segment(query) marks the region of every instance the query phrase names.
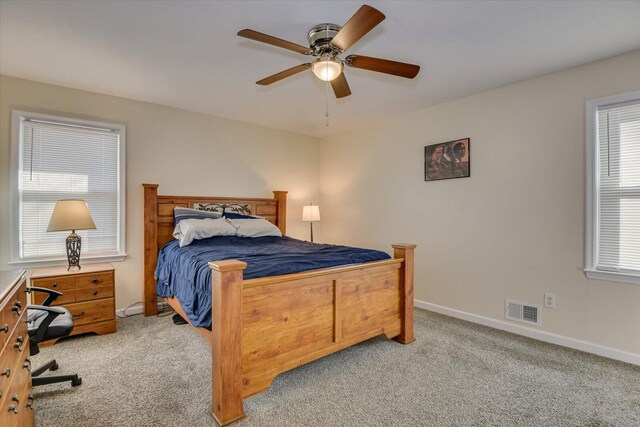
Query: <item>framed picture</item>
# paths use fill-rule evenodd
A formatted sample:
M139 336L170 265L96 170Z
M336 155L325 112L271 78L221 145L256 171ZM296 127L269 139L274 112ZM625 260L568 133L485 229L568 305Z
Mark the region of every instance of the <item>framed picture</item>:
M470 176L470 138L466 138L427 146L424 151L425 173L425 181L431 181L455 178L462 178Z

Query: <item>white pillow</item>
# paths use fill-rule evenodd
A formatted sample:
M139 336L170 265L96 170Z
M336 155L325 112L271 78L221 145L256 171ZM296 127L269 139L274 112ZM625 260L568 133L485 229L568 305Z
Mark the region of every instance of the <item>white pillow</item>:
M173 234L174 237L179 240L179 246L182 247L189 245L194 240L198 240L216 236L236 236L236 230L225 218L215 219L189 219L181 220L175 228Z
M257 237L275 236L280 237L282 236L280 229L270 222L268 220L255 218L257 219L226 219L237 231L237 236L242 237L248 237L252 238Z

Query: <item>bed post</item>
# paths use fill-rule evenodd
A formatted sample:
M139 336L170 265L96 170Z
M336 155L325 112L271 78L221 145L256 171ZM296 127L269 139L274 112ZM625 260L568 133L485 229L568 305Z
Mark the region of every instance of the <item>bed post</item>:
M157 238L157 213L158 215L157 200L158 184L142 184L144 189L144 202L143 211L144 215L143 222L144 226L143 237L144 246L143 267L144 293L144 316L157 315L157 298L155 282L155 270L157 262L158 247Z
M277 203L276 224L281 231L283 235L286 235L286 207L287 191L273 191L274 195L274 199L275 199Z
M393 339L403 344L408 344L415 341L414 334L414 254L415 244L399 243L401 244L393 244L395 259L404 258L400 272L401 302L400 308L401 324L401 334Z
M209 262L212 273L212 326L211 337L212 359L212 383L213 405L212 415L219 426L225 426L245 417L243 409L243 390L242 339L243 271L246 267L247 263L237 260Z

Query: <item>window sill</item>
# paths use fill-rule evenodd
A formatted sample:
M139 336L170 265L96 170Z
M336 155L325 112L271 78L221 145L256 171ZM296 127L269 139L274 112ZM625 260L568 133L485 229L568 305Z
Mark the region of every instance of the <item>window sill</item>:
M640 284L640 275L636 275L632 274L615 272L605 271L590 269L584 269L587 278L591 279L600 280L611 281L623 283Z
M38 260L32 260L14 261L7 263L11 266L22 268L32 268L51 267L65 265L67 264L67 258L54 258L56 259ZM127 256L126 252L125 254L98 256L89 256L81 258L81 265L88 264L106 262L121 262L125 260Z

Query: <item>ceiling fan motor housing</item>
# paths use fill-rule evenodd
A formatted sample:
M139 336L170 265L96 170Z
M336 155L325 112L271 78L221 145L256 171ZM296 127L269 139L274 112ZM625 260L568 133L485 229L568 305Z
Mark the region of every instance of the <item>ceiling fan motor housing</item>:
M334 24L326 23L315 26L308 32L308 39L310 46L314 51L314 55L319 55L330 52L342 53L342 50L334 46L330 45L331 41L342 28L341 26Z

